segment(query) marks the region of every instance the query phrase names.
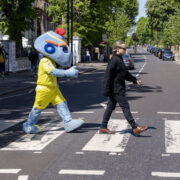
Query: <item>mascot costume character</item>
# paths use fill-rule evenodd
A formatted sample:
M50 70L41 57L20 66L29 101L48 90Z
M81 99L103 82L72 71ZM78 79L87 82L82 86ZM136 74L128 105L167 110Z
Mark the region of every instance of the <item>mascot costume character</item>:
M25 133L38 133L43 131L36 123L37 123L42 110L46 108L51 102L53 106L55 106L58 113L62 119L64 123L64 128L66 132L70 132L80 127L84 122L83 120L72 120L72 118L65 99L62 94L58 87L57 82L57 77L77 77L79 71L74 67L65 70L56 68L56 63L62 67L70 67L72 62L72 55L70 49L67 45L63 36L65 34L65 30L61 28L57 28L55 32L50 31L38 37L35 41L34 46L36 50L45 56L40 60L38 71L38 76L36 90L36 95L34 104L32 109L29 114L28 119L23 125L23 129Z

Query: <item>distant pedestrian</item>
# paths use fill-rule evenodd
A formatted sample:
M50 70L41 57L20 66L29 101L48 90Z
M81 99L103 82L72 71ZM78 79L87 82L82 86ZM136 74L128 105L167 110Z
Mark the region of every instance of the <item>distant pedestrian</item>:
M5 65L6 55L9 54L5 51L3 46L0 46L0 74L4 81L5 77Z
M104 60L104 56L103 52L100 56L100 61L103 62Z
M88 49L86 51L86 62L90 62L90 57L91 59L90 54L90 53Z
M39 58L39 54L34 48L32 49L31 50L28 56L28 57L31 62L31 72L32 72L34 77L38 76L37 75L38 66Z
M107 107L104 114L103 119L101 126L98 133L113 134L115 133L115 131L109 130L107 126L111 115L116 106L118 102L120 106L121 107L125 117L130 125L131 125L134 134L137 135L144 131L149 127L145 126L138 126L133 117L130 111L130 109L126 96L126 89L125 80L131 81L135 84L140 85L141 81L136 79L136 77L132 76L126 69L125 65L123 61L122 55L124 55L126 51L126 46L124 42L120 41L116 41L113 47L113 55L107 67L104 78L103 87L103 91L104 95L108 97L108 102Z

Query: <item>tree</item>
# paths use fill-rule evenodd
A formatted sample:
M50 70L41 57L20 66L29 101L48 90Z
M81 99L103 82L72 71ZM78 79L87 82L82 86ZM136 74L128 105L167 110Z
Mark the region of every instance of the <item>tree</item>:
M118 27L122 28L121 32L124 40L124 34L126 34L127 29L130 25L134 23L135 16L137 15L137 0L110 0L112 1L106 0L74 0L74 4L73 8L74 14L73 13L74 30L74 34L81 35L82 39L83 46L92 45L99 41L102 41L102 34L109 32L108 33L108 37L114 41L115 39L115 28L116 14L112 12L115 10L118 12ZM53 15L54 19L54 22L59 23L63 16L67 20L66 13L66 0L49 0L50 7L48 7L49 15ZM65 22L62 26L65 27L67 26ZM124 28L124 24L129 25ZM121 16L121 22L119 15ZM114 26L111 29L110 26Z
M15 40L18 47L22 46L22 40L23 32L30 29L32 24L33 19L38 16L38 9L33 6L33 4L35 0L1 0L0 2L1 20L1 27L6 27L2 29L1 29L4 34L8 34L10 39L11 40Z
M167 23L170 17L171 16L175 14L176 10L175 6L175 2L174 0L168 1L170 0L147 0L146 6L147 10L148 24L149 29L150 27L151 32L151 36L156 43L156 44L160 43L161 40L163 36L163 32L165 24Z
M138 20L137 25L137 27L136 34L139 40L139 44L148 44L151 38L151 34L149 29L148 26L148 18L146 17L142 17Z
M112 20L107 21L105 25L107 34L109 35L108 40L110 43L112 45L116 39L116 32L117 34L117 40L119 40L119 39L123 41L125 41L128 32L130 27L132 26L131 21L127 15L123 12L119 12L118 14L117 12L117 28L116 25L116 20L110 19Z
M177 10L176 14L170 17L169 20L165 25L165 27L163 35L163 43L166 44L176 45L180 45L180 30L179 32L180 26L180 10Z
M132 36L128 36L125 41L126 45L126 46L130 46L134 44L134 42L132 38Z

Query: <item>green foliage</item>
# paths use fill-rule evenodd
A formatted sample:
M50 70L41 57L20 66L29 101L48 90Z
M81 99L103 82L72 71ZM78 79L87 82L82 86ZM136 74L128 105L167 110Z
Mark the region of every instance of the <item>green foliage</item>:
M136 32L141 44L147 43L146 44L158 45L162 45L166 46L167 44L176 45L180 44L180 36L179 32L180 26L180 4L179 0L160 0L162 1L156 0L147 0L146 6L147 10L147 18L142 18L138 21L137 26L137 32Z
M151 37L150 28L149 30L148 24L149 22L147 17L142 17L138 20L137 25L137 27L136 34L139 40L139 42L137 43L142 44L147 44L145 43L150 42Z
M165 44L163 45L170 44L179 44L179 26L180 20L179 18L180 14L177 12L179 12L180 4L179 0L163 0L159 1L155 0L147 0L146 6L147 10L147 14L148 18L147 26L150 30L151 43L154 44Z
M180 28L180 10L177 10L176 14L175 15L170 17L168 22L165 25L165 27L163 35L163 43L165 44L176 45L180 45L180 30L179 32Z
M153 0L148 0L146 4L147 11L147 15L149 19L149 25L152 30L160 31L161 33L162 29L163 31L164 25L168 20L171 14L172 16L175 12L174 2L171 0L159 0L161 1Z
M134 24L135 16L137 15L138 5L137 0L110 0L112 1L106 0L74 0L73 11L74 34L77 34L81 36L83 45L86 46L95 44L98 42L102 41L102 34L108 33L109 42L113 43L116 39L116 23L115 25L116 19L116 13L112 12L116 10L118 14L117 23L118 21L118 39L125 39L128 31L128 28ZM66 0L48 0L50 5L48 8L49 15L54 17L53 22L59 23L63 16L65 19L65 23L62 25L65 27L67 26L66 21L67 23L67 9Z
M125 40L127 36L128 31L132 24L131 25L131 21L127 15L123 12L118 12L117 15L117 30L116 27L116 19L115 21L112 19L106 22L105 26L107 30L108 35L109 33L109 37L108 39L111 45L113 44L116 39L116 29L117 31L117 40L121 39L119 40L125 41Z
M0 27L3 33L9 34L10 40L15 40L18 46L21 46L22 40L22 36L24 31L30 29L32 24L32 20L36 17L37 17L38 13L39 12L37 8L33 7L33 4L35 0L1 0L0 3L1 18L0 23Z
M134 40L133 42L132 36L128 36L125 41L127 47L132 46L130 45L134 45Z

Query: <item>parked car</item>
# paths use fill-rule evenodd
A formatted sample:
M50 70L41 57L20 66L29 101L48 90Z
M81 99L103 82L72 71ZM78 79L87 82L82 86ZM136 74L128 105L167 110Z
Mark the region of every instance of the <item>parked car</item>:
M157 58L159 50L161 48L156 47L154 50L153 54L154 54Z
M147 51L150 52L151 45L148 45L147 47Z
M163 54L167 52L171 52L172 51L168 48L161 48L159 51L158 56L161 60L163 55Z
M127 54L123 55L123 60L126 67L126 69L131 70L133 70L135 68L134 61L130 54Z
M165 60L174 61L174 56L172 52L170 51L164 51L162 55L162 60L165 61Z
M153 45L150 49L150 53L152 53L153 55L154 49L155 47Z

